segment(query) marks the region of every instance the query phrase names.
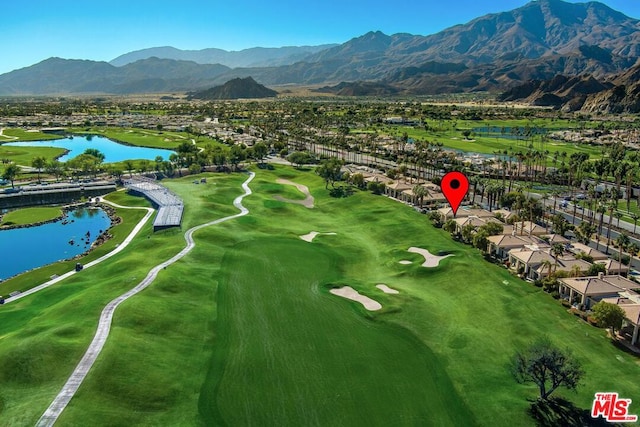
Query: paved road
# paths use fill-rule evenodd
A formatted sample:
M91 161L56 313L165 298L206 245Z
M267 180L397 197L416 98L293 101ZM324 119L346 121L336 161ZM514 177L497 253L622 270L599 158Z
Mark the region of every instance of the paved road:
M246 215L250 212L242 205L243 198L253 193L248 185L254 177L254 173L250 172L249 178L242 185L245 193L234 200L233 205L240 210L240 213L213 221L191 228L185 233L186 247L170 259L154 267L142 281L132 289L108 303L103 310L100 317L97 330L92 342L81 360L59 393L35 425L38 427L53 426L82 383L101 351L108 337L114 312L121 303L149 286L155 279L160 271L179 260L189 253L196 246L193 237L193 233L205 227L214 225Z
M99 258L84 265L83 269L89 268L100 263L124 250L143 227L154 212L155 209L143 207L131 207L123 206L101 199L102 202L122 209L142 209L148 211L122 243L121 243L112 251ZM12 297L5 298L5 305L40 291L49 287L77 273L74 269L64 274Z

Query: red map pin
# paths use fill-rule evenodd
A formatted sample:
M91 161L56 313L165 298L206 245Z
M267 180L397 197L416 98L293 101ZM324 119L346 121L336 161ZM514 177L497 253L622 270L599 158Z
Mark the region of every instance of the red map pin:
M462 201L468 192L469 184L467 177L462 172L454 171L444 175L441 181L441 190L451 207L455 216Z

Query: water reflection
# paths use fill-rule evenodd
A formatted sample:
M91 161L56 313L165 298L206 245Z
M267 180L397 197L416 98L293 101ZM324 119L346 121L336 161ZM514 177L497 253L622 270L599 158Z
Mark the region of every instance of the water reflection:
M96 149L105 155L104 163L118 162L131 159L139 159L154 160L159 156L166 160L174 152L169 150L125 145L100 136L75 136L68 138L58 140L44 141L27 141L7 143L3 144L5 146L19 146L52 147L61 148L70 151L58 159L62 162L67 161L83 153L88 149Z
M107 214L101 209L89 208L82 208L68 213L66 217L58 221L40 226L7 230L0 230L0 281L26 271L61 260L69 259L88 251L100 234L110 226L110 220Z

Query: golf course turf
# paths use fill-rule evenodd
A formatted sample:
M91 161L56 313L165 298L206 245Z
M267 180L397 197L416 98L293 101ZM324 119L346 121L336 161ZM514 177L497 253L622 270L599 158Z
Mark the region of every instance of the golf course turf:
M115 314L111 334L97 362L56 425L505 425L534 425L526 410L537 388L516 384L507 368L514 353L544 334L561 347L569 347L587 372L577 393L557 391L580 407L589 408L595 391L616 391L631 400L640 395L638 359L616 349L601 331L574 317L541 290L509 275L505 270L486 262L476 249L453 242L446 232L431 227L427 217L400 203L362 191L345 198L332 198L314 171L300 171L278 165L274 171L256 170L257 176L250 185L254 193L243 201L250 214L197 232L194 251L162 272L149 288L122 304ZM0 420L8 425L33 425L67 379L92 337L100 311L107 302L135 285L156 264L176 254L184 245L183 232L192 226L237 213L231 202L240 193L245 174L206 174L208 184L194 185L192 176L164 182L185 200L183 228L151 233L149 225L123 253L56 286L0 309ZM314 209L273 199L280 187L286 188L283 198L303 200L294 187L275 184L278 177L308 186L315 200ZM381 303L383 309L370 313L361 304L330 294L330 288L348 286ZM411 247L454 254L432 268L422 268L423 255L406 251ZM337 233L307 242L298 237L314 230ZM400 293L387 294L375 287L382 282ZM635 399L630 413L640 412ZM118 194L118 204L128 199Z
M58 207L33 207L31 208L25 208L11 211L3 216L0 222L0 226L13 226L35 224L53 220L62 217L62 210Z

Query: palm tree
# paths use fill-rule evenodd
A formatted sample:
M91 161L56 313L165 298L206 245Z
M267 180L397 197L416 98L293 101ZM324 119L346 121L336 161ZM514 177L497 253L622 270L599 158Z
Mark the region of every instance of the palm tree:
M609 213L609 218L607 234L607 240L606 253L608 253L609 248L611 241L611 230L612 224L613 214L617 206L617 205L616 201L612 200L607 204L607 209Z
M557 203L557 198L560 197L561 194L560 191L556 190L555 189L552 193L553 198L554 202L553 207L553 211L555 214Z
M636 232L636 228L638 219L640 219L640 215L634 212L631 212L630 215L634 222L634 226L633 233L635 236Z
M617 211L613 213L613 215L617 220L617 227L620 228L619 222L620 224L620 219L621 219L623 215L622 212L618 211Z
M558 257L564 254L564 246L561 244L556 242L555 244L554 242L550 250L551 255L553 256L556 264L558 264Z
M600 217L597 229L597 234L596 239L598 243L602 232L603 222L603 218L604 214L606 211L606 206L603 202L599 202L596 207L596 211L600 214ZM598 251L598 246L596 248Z
M33 167L37 169L37 176L38 182L41 182L40 177L42 170L46 165L46 161L45 157L38 156L40 157L35 157L32 161L32 167Z
M640 248L636 243L632 243L627 246L627 251L630 255L630 259L628 267L628 271L627 278L629 275L629 271L630 271L633 258L640 252Z
M628 236L623 233L620 233L618 237L616 238L615 242L618 246L619 250L619 255L618 260L620 264L620 270L622 267L622 251L630 244L630 240ZM629 261L629 267L631 263L631 258ZM619 271L619 276L621 273L619 269Z
M542 200L543 205L543 209L546 210L546 201L549 200L550 197L549 194L545 193L539 198Z
M585 221L583 221L578 225L577 230L577 234L578 240L584 244L588 245L590 241L592 236L597 232L597 227L594 225ZM598 242L596 239L596 251L598 248Z
M580 266L576 264L577 265L573 265L570 272L570 277L580 277L582 273L581 272Z
M550 278L552 273L552 268L554 265L554 263L549 260L546 259L541 262L541 267L542 267L541 271L543 271L544 268L547 268L547 278Z
M419 207L422 208L424 198L428 193L425 187L421 185L415 185L412 189L415 198L415 202L419 201Z

